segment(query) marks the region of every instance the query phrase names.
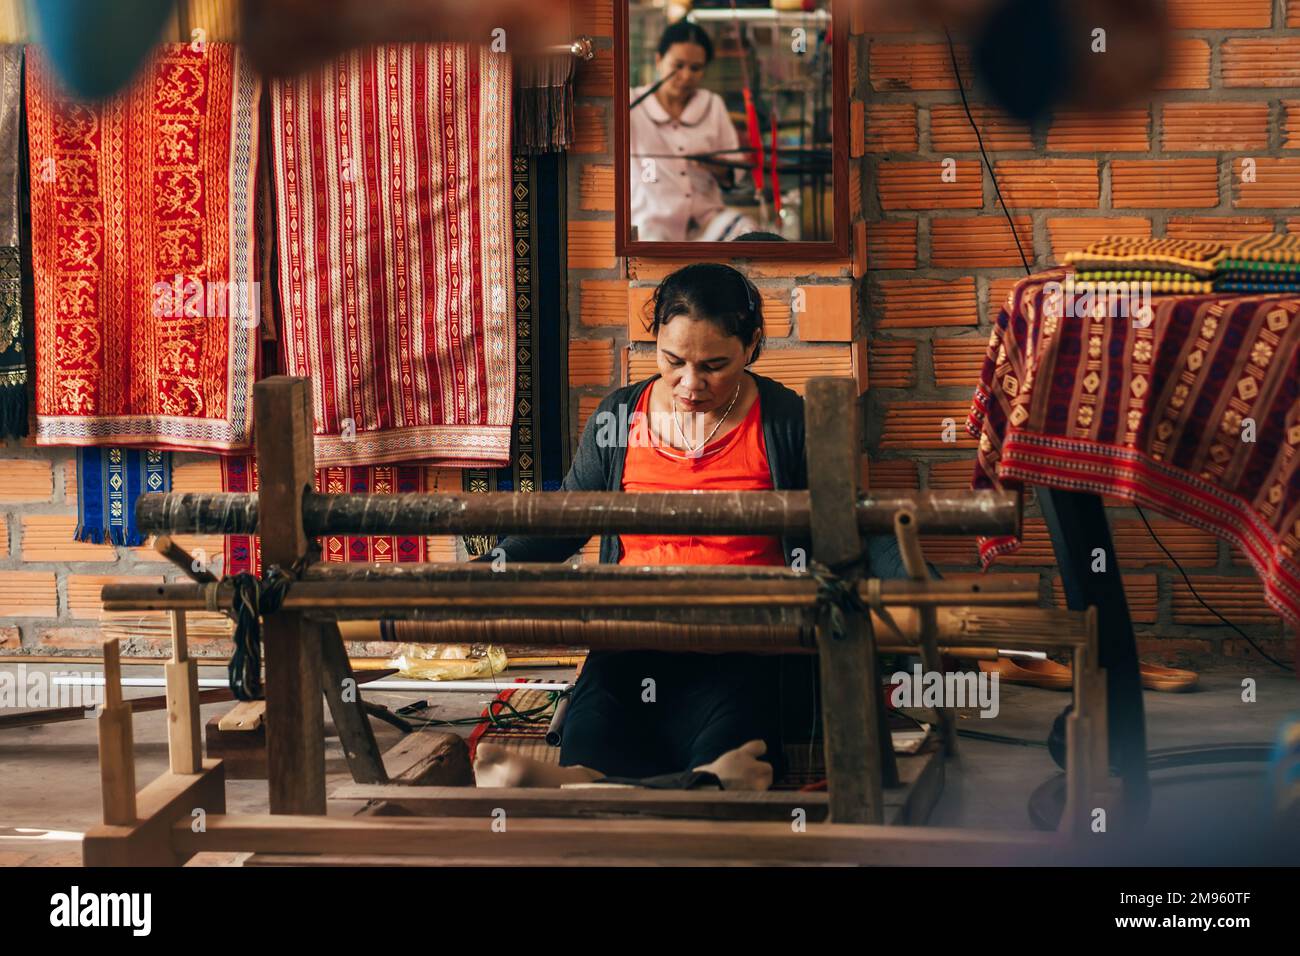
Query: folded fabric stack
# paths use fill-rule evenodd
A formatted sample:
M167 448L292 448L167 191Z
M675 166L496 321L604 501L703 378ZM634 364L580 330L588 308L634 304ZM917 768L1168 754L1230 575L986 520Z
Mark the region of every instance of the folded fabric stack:
M1221 242L1161 238L1105 237L1088 245L1084 250L1067 254L1063 262L1074 269L1076 283L1095 283L1104 288L1123 288L1133 283L1148 284L1151 293L1168 293L1187 294L1208 293L1214 290L1213 279L1216 263L1225 248Z
M1234 243L1225 250L1217 266L1214 279L1214 291L1253 293L1300 293L1300 234L1269 234L1250 237Z

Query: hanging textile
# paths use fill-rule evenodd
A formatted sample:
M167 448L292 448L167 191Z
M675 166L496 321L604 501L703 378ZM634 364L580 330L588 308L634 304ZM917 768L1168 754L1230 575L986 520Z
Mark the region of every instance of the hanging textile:
M512 427L510 464L498 469L466 469L461 473L464 492L557 490L569 466L569 396L567 366L568 335L566 247L565 243L566 165L563 154L535 155L515 154L512 165L512 209L515 290L514 307L516 362L515 408ZM496 544L496 535L466 535L461 537L470 556L485 554Z
M74 540L134 547L143 545L147 536L138 530L135 521L135 504L141 494L171 491L171 454L163 451L134 449L81 447L77 449L76 464L77 474L78 521Z
M28 380L23 308L20 227L22 205L21 174L22 76L23 48L20 44L1 44L0 49L0 439L25 436L28 432Z
M384 466L334 466L315 470L314 487L318 493L349 494L431 493L436 490L436 468L421 465L400 464ZM416 535L381 535L369 536L329 535L320 539L322 562L408 563L429 561L429 537ZM227 575L248 571L261 575L260 551L256 535L227 535L225 539L223 567ZM250 456L233 456L221 459L223 492L256 492L258 483L255 460Z
M576 57L566 50L562 53L522 57L516 60L513 120L514 149L518 152L543 153L568 149L574 141L574 85Z
M36 46L27 57L27 96L31 171L38 444L148 446L174 450L233 450L249 445L257 331L253 215L259 83L233 45L209 43L197 50L189 44L162 45L130 89L111 100L87 104L65 98Z
M459 468L503 465L509 456L514 366L510 232L510 62L508 56L461 44L400 44L352 51L325 71L272 84L283 370L312 380L318 466L420 461Z

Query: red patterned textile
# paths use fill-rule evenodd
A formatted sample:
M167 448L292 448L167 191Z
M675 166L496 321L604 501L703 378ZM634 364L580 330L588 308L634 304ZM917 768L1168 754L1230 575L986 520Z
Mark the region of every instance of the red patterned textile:
M1011 290L993 331L966 429L980 440L973 488L1017 488L1026 483L1117 496L1210 531L1240 547L1264 583L1266 599L1292 627L1300 626L1300 454L1300 296L1211 294L1153 296L1126 316L1111 317L1103 299L1084 309L1064 292L1065 269L1028 276ZM980 538L981 560L986 569L996 556L1019 548L1016 537Z
M144 446L157 449L226 451L248 447L251 435L251 386L256 374L257 340L253 205L260 82L233 45L208 42L198 53L188 44L162 45L129 90L105 102L85 103L64 98L39 48L29 46L26 69L35 304L37 444Z
M435 469L429 466L404 464L385 466L336 466L316 470L314 483L316 492L334 494L354 493L361 494L430 493L436 490ZM322 562L404 563L429 561L428 537L422 536L358 536L331 535L321 538ZM226 575L246 571L261 575L260 549L256 535L227 535L225 539L224 567ZM222 459L223 490L230 492L256 492L258 483L255 460L248 456L232 456Z
M511 77L509 56L461 44L400 44L354 51L316 74L271 83L285 372L312 378L318 465L355 465L417 460L457 467L494 467L508 463L514 382L514 347L511 207Z

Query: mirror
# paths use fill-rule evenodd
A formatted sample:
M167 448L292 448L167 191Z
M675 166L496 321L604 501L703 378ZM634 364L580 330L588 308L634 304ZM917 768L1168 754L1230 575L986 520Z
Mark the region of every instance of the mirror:
M788 258L847 255L847 43L851 41L846 16L838 16L841 0L697 0L689 7L673 0L616 0L615 101L618 253L625 255Z

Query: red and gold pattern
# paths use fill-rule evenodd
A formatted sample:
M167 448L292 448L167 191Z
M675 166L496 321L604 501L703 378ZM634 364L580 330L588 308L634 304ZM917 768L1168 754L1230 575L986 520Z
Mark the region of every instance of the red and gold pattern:
M186 43L161 46L129 90L105 102L83 103L64 96L38 47L28 47L26 68L35 296L37 443L44 445L102 445L222 451L246 448L251 441L251 387L257 370L256 324L223 308L158 308L157 288L204 288L204 303L213 289L253 290L255 253L252 205L257 153L257 107L261 84L233 45L208 42L198 51Z
M1300 627L1300 375L1300 296L1216 294L1153 296L1146 312L1136 317L1078 316L1053 284L1065 283L1066 270L1028 276L1012 289L994 327L967 428L979 441L974 488L1013 488L1028 484L1117 496L1206 529L1241 547L1264 583L1266 599L1294 627ZM981 538L982 564L1020 547L1016 537Z
M431 466L400 464L384 466L334 466L316 470L314 484L316 492L331 494L366 494L433 493L459 483L460 472ZM408 535L378 535L372 536L328 535L321 538L321 560L327 562L395 563L427 562L433 552L430 536ZM246 571L261 575L260 546L256 535L225 535L223 573L230 575ZM257 491L258 479L255 461L251 456L232 456L221 459L223 491L252 493Z
M400 44L353 51L318 73L271 84L285 373L312 377L318 466L417 461L460 467L489 467L508 463L514 382L513 288L510 209L511 155L511 78L509 56L461 44Z

